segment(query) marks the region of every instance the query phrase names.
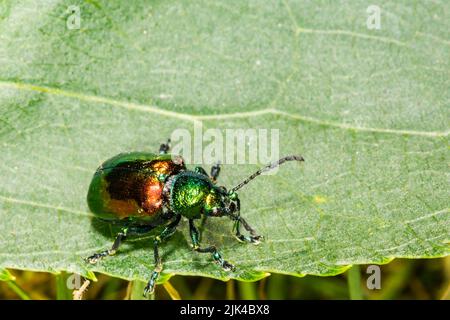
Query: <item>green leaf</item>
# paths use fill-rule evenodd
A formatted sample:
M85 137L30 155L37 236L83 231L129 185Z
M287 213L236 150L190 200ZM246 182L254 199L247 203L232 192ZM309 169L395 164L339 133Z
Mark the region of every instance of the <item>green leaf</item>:
M122 278L146 281L154 268L151 235L127 241L116 256L89 267L82 258L112 245L114 230L92 221L85 199L90 180L99 163L124 151L155 151L177 128L193 131L194 123L202 123L204 132L210 129L279 129L279 155L302 154L306 162L285 164L276 174L260 177L240 191L243 216L266 240L258 246L240 244L232 237L230 220L213 217L206 222L202 243L218 245L224 257L236 265L236 272L223 272L208 256L191 252L185 220L171 240L162 246L164 269L161 282L174 274L200 275L222 279L258 280L271 272L298 275L333 275L345 271L352 264L385 263L394 258L429 258L449 255L450 234L448 185L449 169L449 117L450 8L447 2L397 1L381 5L381 30L366 28L368 1L136 1L126 6L117 1L1 1L0 5L0 268L77 273L92 279L94 271ZM219 182L230 188L264 164L224 164ZM71 4L80 7L80 29L66 27Z

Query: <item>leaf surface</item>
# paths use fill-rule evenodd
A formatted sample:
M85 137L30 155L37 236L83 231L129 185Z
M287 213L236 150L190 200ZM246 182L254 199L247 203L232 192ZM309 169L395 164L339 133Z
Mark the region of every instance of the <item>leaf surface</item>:
M352 264L385 263L394 258L430 258L448 255L450 238L449 199L449 110L450 14L447 2L399 1L383 4L380 31L366 28L366 1L317 1L305 3L298 1L136 1L126 6L117 1L80 1L80 29L67 28L68 8L75 1L4 1L0 5L0 267L53 272L69 271L93 278L95 271L127 279L147 280L153 267L152 234L127 241L115 257L107 258L94 267L86 265L82 258L111 246L115 231L104 225L97 225L87 207L86 194L93 173L101 162L123 151L154 151L177 129L186 129L193 134L195 122L204 129L218 129L225 135L226 129L279 129L279 155L302 154L306 160L304 164L288 163L274 175L260 177L240 191L243 217L267 239L258 246L237 243L231 232L231 222L225 218L208 220L203 231L203 244L217 244L225 258L236 265L236 272L223 272L207 256L191 252L186 220L172 239L162 246L165 279L172 274L200 275L222 279L257 280L272 272L299 275L333 275L344 271ZM227 187L234 186L263 164L224 164L219 182Z

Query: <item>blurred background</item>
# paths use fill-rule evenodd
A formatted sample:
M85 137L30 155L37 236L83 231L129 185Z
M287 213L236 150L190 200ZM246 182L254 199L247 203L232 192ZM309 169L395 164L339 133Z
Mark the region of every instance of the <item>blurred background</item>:
M380 266L381 272L381 289L368 290L366 283L369 275L365 265L357 266L342 274L334 277L326 277L306 276L302 278L284 275L274 274L260 281L254 282L239 282L233 280L226 282L200 277L174 276L166 284L157 286L153 299L163 300L170 299L261 299L348 299L353 298L360 299L450 299L450 256L444 258L415 260L403 259L395 260L388 264ZM0 299L72 299L72 290L67 289L67 274L55 275L47 273L13 270L9 270L14 277L14 281L0 282ZM145 283L128 281L97 274L98 282L91 282L82 299L142 299L142 289ZM352 288L352 281L357 283L356 288Z

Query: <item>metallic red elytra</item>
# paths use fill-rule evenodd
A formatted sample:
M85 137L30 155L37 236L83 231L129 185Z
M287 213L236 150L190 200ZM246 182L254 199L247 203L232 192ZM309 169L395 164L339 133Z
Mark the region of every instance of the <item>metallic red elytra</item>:
M104 162L96 171L90 185L87 198L89 208L95 215L104 220L114 220L127 218L129 222L133 221L137 224L149 223L160 219L163 212L163 203L169 195L164 192L164 184L167 178L187 169L181 157L173 157L167 154L156 155L151 153L135 152L120 154Z

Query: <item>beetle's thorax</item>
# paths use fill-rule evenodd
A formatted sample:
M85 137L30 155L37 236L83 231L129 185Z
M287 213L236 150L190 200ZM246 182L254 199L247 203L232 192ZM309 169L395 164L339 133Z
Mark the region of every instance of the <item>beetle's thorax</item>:
M166 181L164 191L165 195L168 196L170 209L175 213L180 214L190 219L195 219L200 218L204 210L204 206L213 186L212 182L210 181L209 177L203 175L192 171L184 171L176 175L169 177Z

